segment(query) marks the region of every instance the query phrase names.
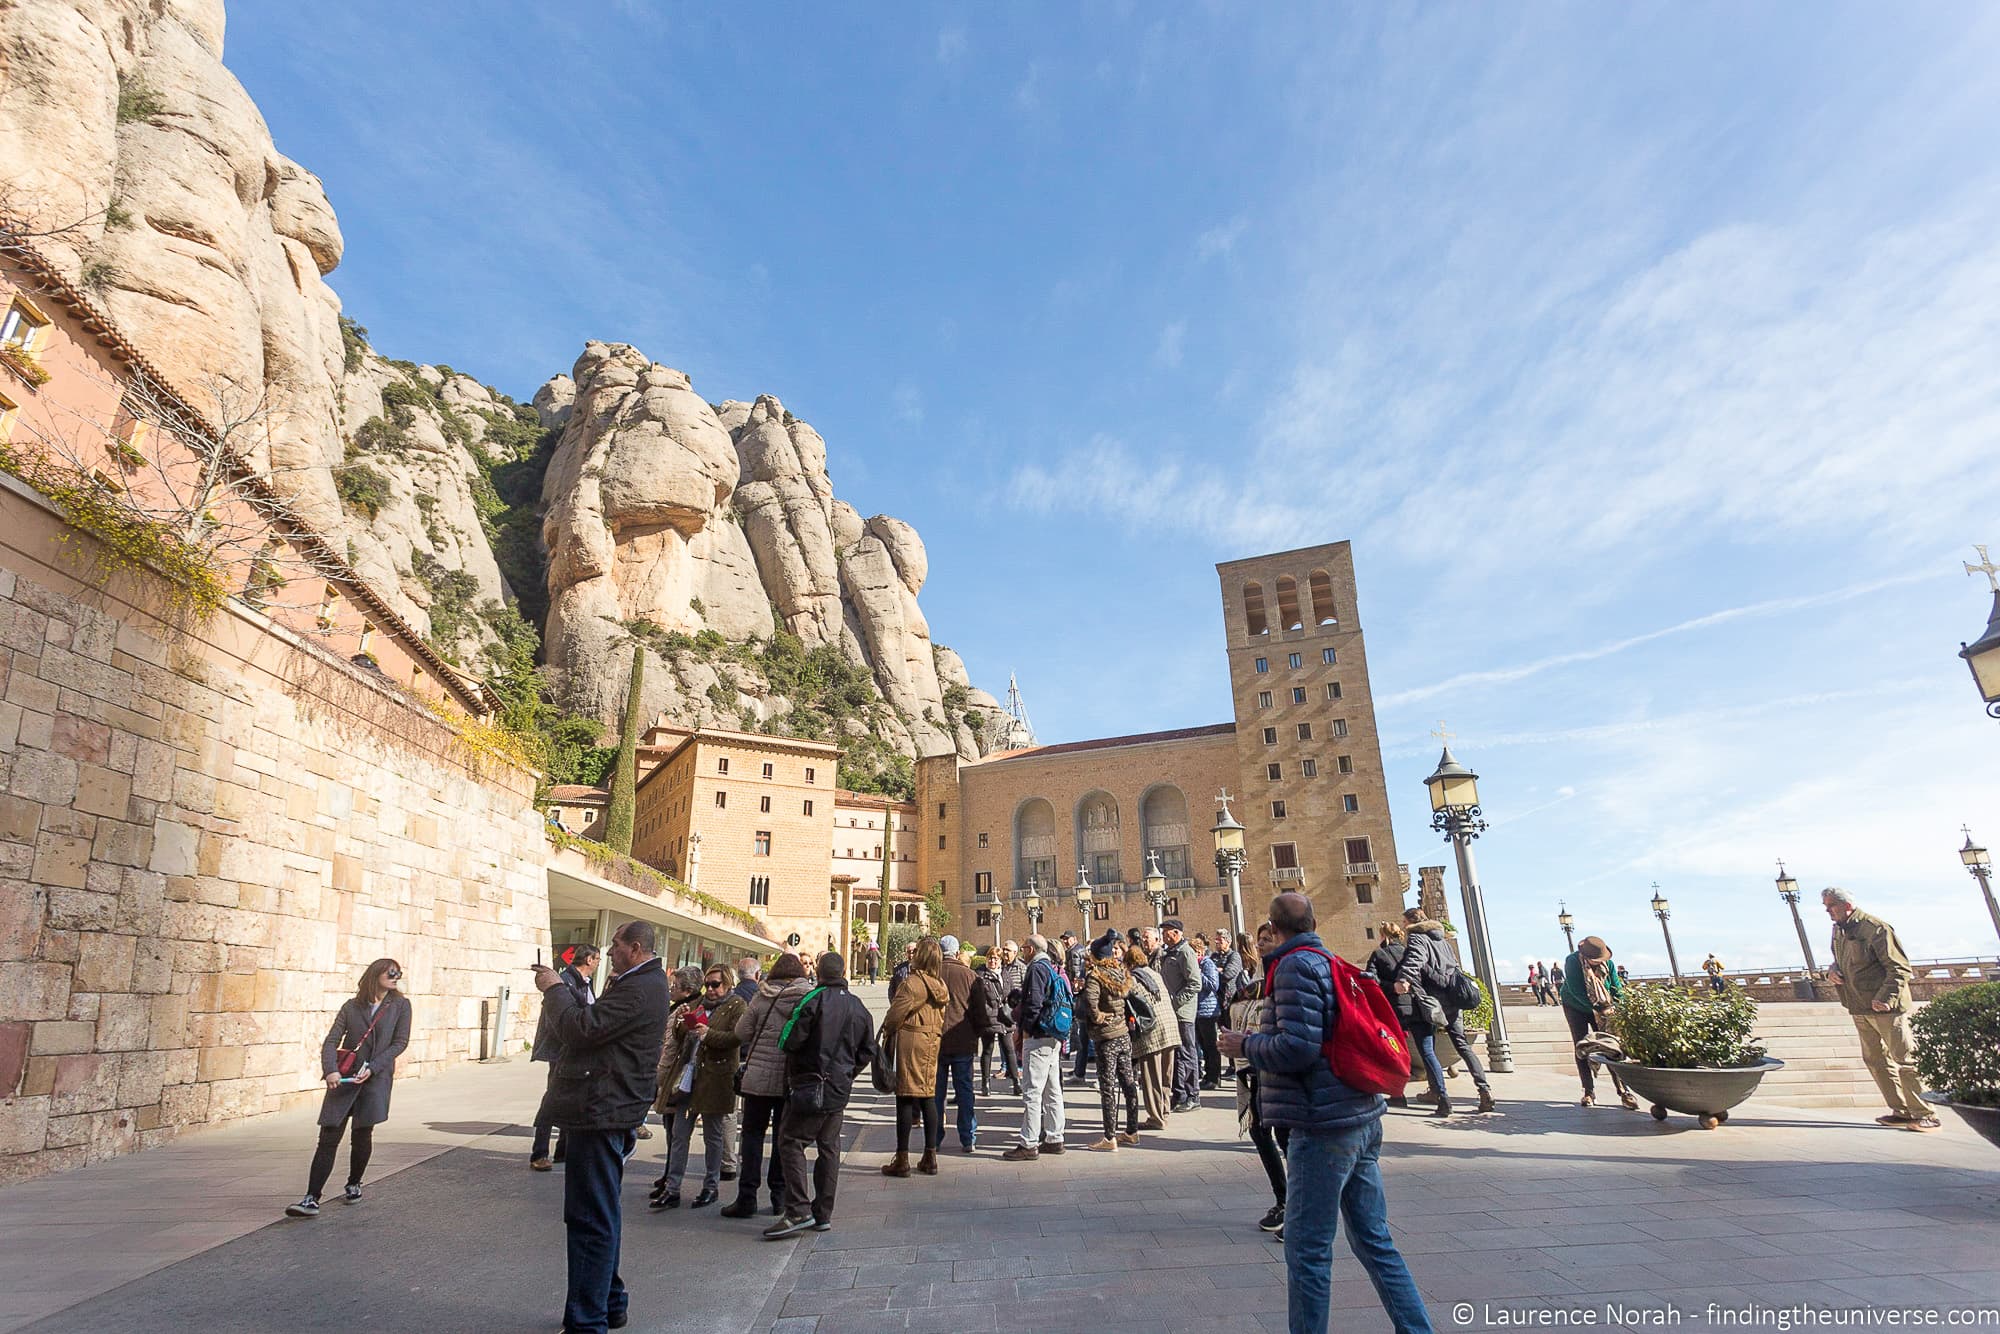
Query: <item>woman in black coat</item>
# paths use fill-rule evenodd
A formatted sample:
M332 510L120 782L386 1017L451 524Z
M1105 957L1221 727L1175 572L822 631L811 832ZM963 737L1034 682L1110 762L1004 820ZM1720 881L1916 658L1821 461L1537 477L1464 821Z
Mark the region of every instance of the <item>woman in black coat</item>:
M1377 932L1380 943L1367 960L1367 966L1380 983L1412 1045L1421 1056L1430 1090L1437 1100L1436 1116L1450 1115L1451 1107L1441 1066L1435 1051L1435 1029L1425 1018L1415 990L1397 993L1395 983L1410 950L1414 948L1401 923L1386 920L1378 925Z
M343 1003L322 1045L322 1072L327 1087L319 1117L320 1135L311 1165L307 1192L300 1202L286 1208L287 1215L304 1219L318 1216L320 1195L331 1173L343 1126L352 1121L350 1169L343 1196L349 1204L360 1201L362 1180L371 1154L373 1127L387 1118L392 1090L394 1063L410 1043L411 1003L395 989L403 975L399 962L384 957L371 963L361 977L356 996ZM351 1075L343 1079L339 1069L342 1052L352 1052Z

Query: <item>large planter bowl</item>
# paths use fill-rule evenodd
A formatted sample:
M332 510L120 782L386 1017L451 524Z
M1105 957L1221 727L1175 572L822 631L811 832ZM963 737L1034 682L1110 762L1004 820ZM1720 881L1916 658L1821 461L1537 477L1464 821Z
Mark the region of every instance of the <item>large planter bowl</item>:
M1977 1133L1993 1145L2000 1146L2000 1107L1975 1105L1954 1101L1947 1093L1927 1092L1922 1095L1933 1106L1949 1108L1956 1113Z
M1615 1074L1639 1096L1650 1101L1653 1118L1664 1121L1671 1110L1694 1115L1703 1129L1711 1129L1728 1120L1729 1111L1752 1095L1765 1075L1784 1066L1782 1061L1767 1057L1755 1066L1724 1068L1701 1067L1687 1068L1652 1067L1629 1061L1617 1061L1599 1053L1591 1058Z

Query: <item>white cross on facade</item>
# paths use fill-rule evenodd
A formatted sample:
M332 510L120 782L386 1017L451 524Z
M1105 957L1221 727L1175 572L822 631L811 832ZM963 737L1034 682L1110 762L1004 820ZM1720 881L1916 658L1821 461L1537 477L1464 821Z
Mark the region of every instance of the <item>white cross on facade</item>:
M1444 720L1438 720L1437 726L1430 734L1448 744L1449 740L1453 739L1456 734L1451 733L1447 728Z
M1975 544L1975 549L1981 557L1981 562L1977 565L1967 562L1963 563L1965 571L1969 576L1983 573L1987 576L1991 590L2000 594L2000 567L1996 567L1990 560L1987 545Z

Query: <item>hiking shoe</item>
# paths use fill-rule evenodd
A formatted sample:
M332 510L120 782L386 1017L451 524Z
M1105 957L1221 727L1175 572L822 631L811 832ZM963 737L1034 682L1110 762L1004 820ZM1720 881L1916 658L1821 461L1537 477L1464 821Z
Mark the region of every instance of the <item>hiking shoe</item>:
M762 1235L767 1240L777 1240L794 1236L812 1228L812 1219L807 1216L794 1216L786 1215L765 1229Z
M1276 1204L1264 1214L1258 1225L1261 1230L1268 1233L1281 1232L1284 1225L1285 1215L1285 1207L1281 1204Z
M1040 1146L1040 1152L1046 1154L1059 1155L1065 1152L1065 1147L1062 1141L1044 1141Z
M1494 1097L1490 1088L1481 1088L1479 1092L1478 1106L1477 1110L1481 1113L1489 1113L1494 1111L1496 1106Z
M1905 1129L1918 1132L1927 1132L1939 1129L1941 1124L1937 1117L1928 1115L1921 1117L1913 1117L1904 1124Z
M1140 1142L1140 1136L1135 1132L1124 1132L1115 1137L1121 1146L1138 1146Z
M362 1186L358 1183L349 1183L343 1188L343 1201L349 1205L361 1202L363 1194Z
M318 1199L311 1195L307 1195L297 1203L287 1207L285 1212L288 1217L299 1218L314 1218L319 1215L320 1207Z
M1033 1161L1039 1158L1039 1150L1035 1145L1018 1144L1001 1155L1002 1161L1018 1162L1023 1161Z
M546 1172L552 1171L553 1163L549 1157L538 1157L530 1160L531 1171Z
M1431 1114L1432 1118L1445 1118L1453 1114L1453 1108L1451 1102L1447 1099L1440 1098Z

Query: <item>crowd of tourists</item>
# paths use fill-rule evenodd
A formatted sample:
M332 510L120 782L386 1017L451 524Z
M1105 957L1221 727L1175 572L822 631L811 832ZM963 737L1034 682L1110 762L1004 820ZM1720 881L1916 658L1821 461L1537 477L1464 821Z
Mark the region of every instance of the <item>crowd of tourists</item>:
M1066 1152L1063 1082L1096 1070L1102 1133L1084 1147L1106 1154L1134 1148L1230 1080L1239 1124L1259 1155L1275 1200L1257 1224L1284 1244L1291 1329L1326 1329L1334 1235L1342 1223L1398 1334L1429 1334L1426 1309L1389 1232L1379 1160L1384 1108L1396 1104L1415 1052L1439 1116L1452 1114L1435 1043L1442 1034L1471 1073L1482 1113L1496 1104L1462 1019L1482 998L1445 947L1443 926L1413 910L1377 928L1379 944L1360 971L1324 950L1308 898L1281 894L1253 938L1188 936L1178 919L1080 941L1071 933L1001 943L981 960L949 934L912 941L890 979L889 1011L880 1026L848 988L843 956L780 954L766 975L757 959L665 970L649 923L624 923L605 952L576 945L534 975L544 1003L531 1054L552 1066L529 1153L535 1171L563 1163L569 1281L563 1329L588 1334L625 1325L630 1300L619 1273L622 1177L652 1110L666 1127L665 1162L649 1198L653 1211L679 1209L695 1130L702 1132L702 1182L686 1207L708 1208L736 1183L720 1217L751 1219L768 1193L770 1241L833 1228L845 1111L862 1072L895 1103L895 1145L885 1176L938 1175L948 1102L959 1151L978 1151L981 1098L990 1098L993 1057L1021 1107L1020 1131L1000 1159L1023 1163ZM306 1194L287 1214L316 1217L345 1130L352 1146L344 1202L360 1202L375 1126L387 1118L396 1059L409 1044L412 1016L395 959L370 963L322 1044L323 1101ZM1911 1061L1909 961L1893 928L1834 887L1823 892L1836 965L1826 974L1855 1023L1865 1062L1890 1108L1880 1124L1919 1132L1937 1129ZM1596 1104L1594 1051L1615 1051L1612 1018L1628 985L1605 940L1587 935L1560 965L1531 971L1530 990L1552 988L1575 1041L1583 1107ZM1612 1064L1603 1067L1622 1106L1639 1106ZM592 979L603 962L611 977L599 994Z

